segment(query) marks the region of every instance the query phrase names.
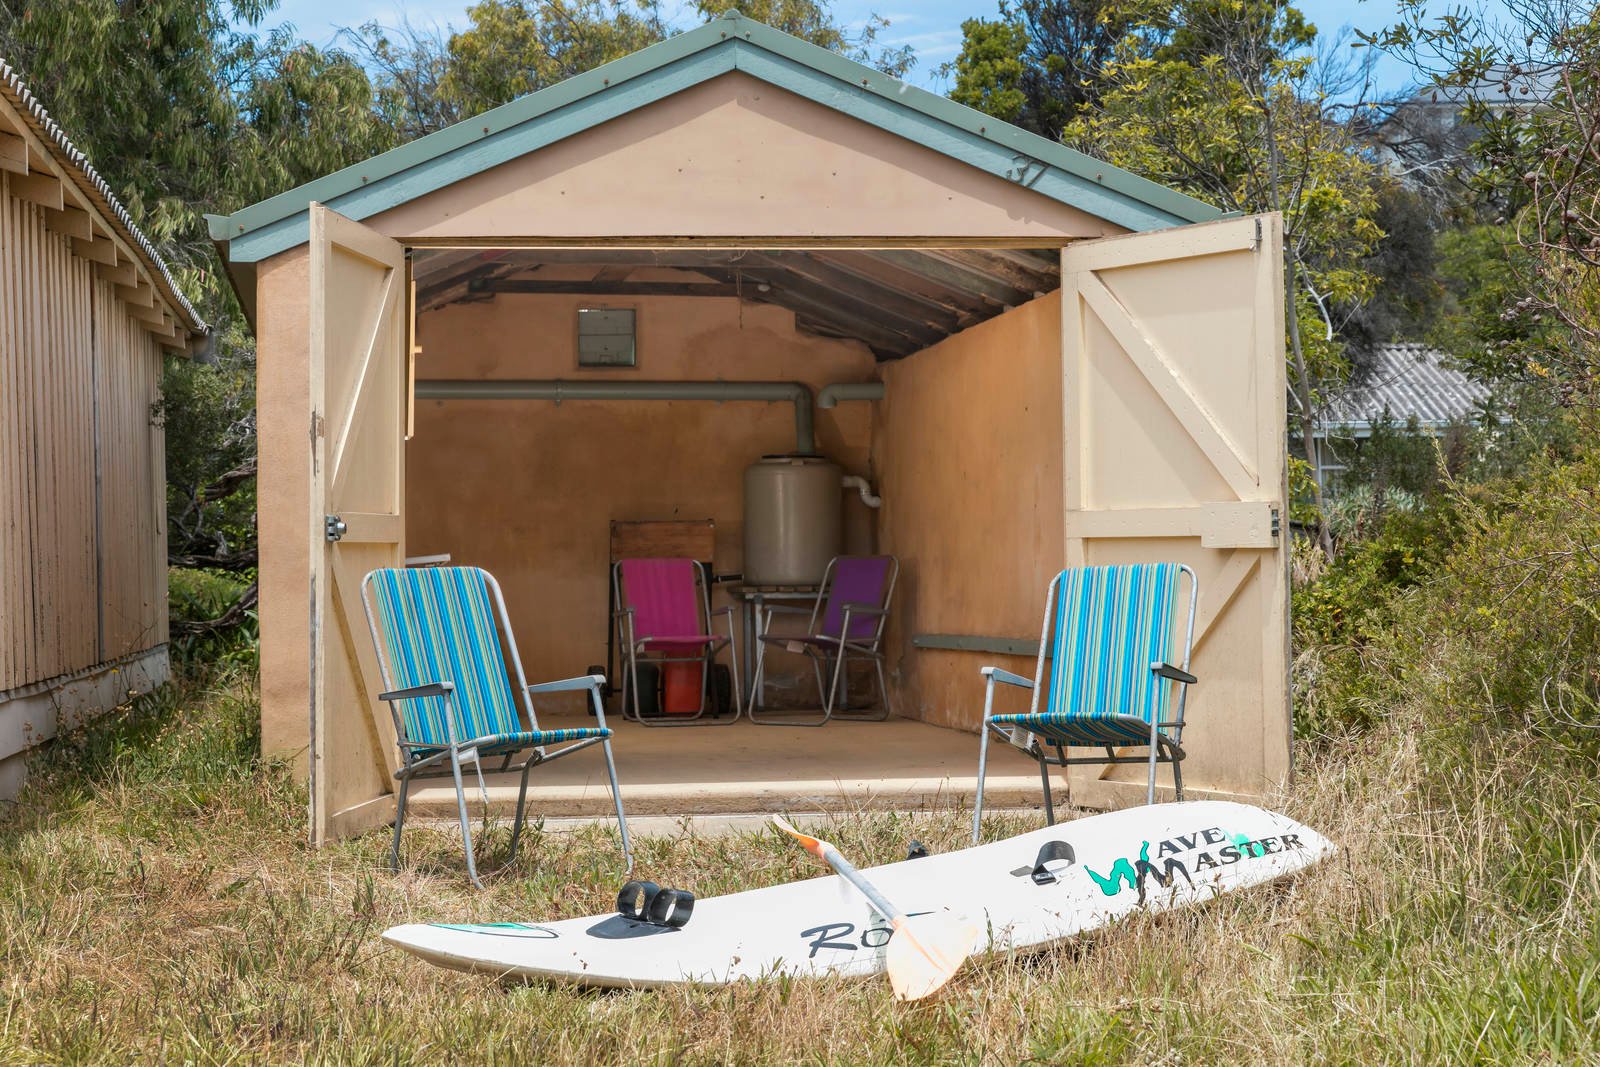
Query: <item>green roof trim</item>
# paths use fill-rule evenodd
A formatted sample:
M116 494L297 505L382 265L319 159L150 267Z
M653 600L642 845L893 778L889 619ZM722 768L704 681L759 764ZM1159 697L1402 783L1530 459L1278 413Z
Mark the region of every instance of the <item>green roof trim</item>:
M359 221L606 122L711 79L736 70L1137 232L1216 219L1221 213L1212 206L894 78L738 14L729 14L688 32L226 216L207 216L212 239L228 243L228 260L234 263L257 262L308 240L307 205L319 201Z

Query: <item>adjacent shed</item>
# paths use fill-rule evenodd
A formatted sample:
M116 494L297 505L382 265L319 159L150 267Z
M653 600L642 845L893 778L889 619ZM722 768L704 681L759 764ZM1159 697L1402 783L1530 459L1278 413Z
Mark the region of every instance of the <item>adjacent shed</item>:
M312 834L320 840L392 819L395 748L357 589L369 568L436 553L488 568L502 580L528 673L557 678L604 661L609 622L605 593L611 523L713 519L717 571L743 567L741 471L765 454L819 452L875 487L881 509L847 494L843 544L894 553L904 565L888 638L894 728L840 723L805 738L777 728L666 732L625 728L618 756L654 745L623 791L668 813L723 803L807 803L813 783L771 781L757 797L735 787L757 756L832 743L849 761L814 769L818 789L848 778L876 802L902 795L915 735L949 739L971 765L982 702L979 666L990 661L1029 671L1049 578L1066 564L1178 558L1199 570L1202 590L1189 783L1211 795L1258 796L1281 785L1290 770L1287 666L1281 234L1276 216L1224 219L1211 207L741 17L733 15L232 215L211 219L212 233L258 334L263 748L302 759L312 782ZM1121 773L1072 773L1075 801L1112 806L1144 795ZM580 814L594 783L574 779L567 798Z
M0 797L12 796L23 778L25 754L42 741L167 679L167 653L164 439L155 411L164 351L185 351L204 329L149 241L140 233L109 188L6 63L0 59Z

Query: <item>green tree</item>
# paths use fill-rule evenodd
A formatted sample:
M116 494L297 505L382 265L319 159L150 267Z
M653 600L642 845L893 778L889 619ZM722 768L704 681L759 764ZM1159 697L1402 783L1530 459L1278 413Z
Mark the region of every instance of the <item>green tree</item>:
M1126 47L1131 36L1142 32L1128 14L1109 0L1019 0L1014 5L1003 0L995 19L973 18L962 23L963 45L958 58L941 69L955 78L950 98L1052 139L1059 139L1065 126L1081 112L1097 104L1102 86L1101 71L1120 45Z
M960 55L945 70L954 75L954 84L948 96L955 101L1010 123L1023 124L1023 112L1031 103L1024 84L1029 70L1023 58L1030 42L1026 30L1016 18L1001 18L996 20L968 19L962 23L963 43Z
M483 0L469 9L470 27L449 37L447 70L440 82L440 94L463 117L545 87L638 50L664 38L667 31L654 2L631 5L610 0Z
M702 19L708 21L734 9L756 20L894 76L903 78L916 63L915 52L910 46L893 46L882 43L880 37L890 24L889 20L875 14L869 16L859 28L853 31L838 21L828 0L694 0L694 8Z
M254 569L254 347L218 265L201 216L206 212L226 213L392 145L394 136L371 109L371 85L360 65L339 52L312 48L284 30L262 38L249 31L273 4L268 0L140 0L0 0L0 53L6 56L109 183L173 269L179 285L215 331L206 362L170 361L164 376L161 401L151 416L166 423L170 557L175 564L249 573Z
M679 31L662 15L659 0L482 0L467 9L468 23L462 30L423 30L407 22L392 28L373 22L342 32L341 38L376 76L377 109L403 141L425 135L653 44ZM883 46L879 37L889 22L875 16L854 32L839 22L823 0L694 0L693 13L702 20L711 20L734 8L789 33L901 77L915 62L911 48Z
M1367 43L1407 59L1428 74L1437 93L1461 102L1461 121L1481 133L1473 148L1478 164L1472 180L1480 197L1504 210L1495 230L1476 230L1461 251L1475 253L1471 269L1482 276L1486 265L1504 266L1505 276L1485 277L1487 291L1463 294L1481 338L1493 347L1477 354L1486 373L1549 382L1558 398L1574 409L1591 428L1600 420L1600 8L1573 0L1509 5L1502 20L1491 20L1455 10L1433 18L1420 0L1402 0L1400 22L1384 31L1364 36ZM1488 243L1503 234L1498 253Z
M1347 342L1353 364L1359 367L1365 354L1379 344L1400 340L1414 340L1433 327L1441 311L1443 289L1439 275L1438 226L1435 210L1423 195L1395 181L1385 179L1377 186L1377 208L1373 219L1384 235L1361 265L1375 280L1367 302L1343 308L1338 317L1338 334Z
M1336 308L1363 304L1374 286L1365 261L1383 235L1377 224L1379 171L1359 153L1348 127L1331 114L1309 47L1316 33L1293 7L1254 0L1182 0L1173 6L1136 4L1126 9L1138 27L1102 72L1106 87L1098 110L1082 114L1067 127L1066 140L1097 156L1235 212L1279 212L1283 219L1290 416L1310 468L1315 469L1313 437L1328 387L1344 377L1347 367L1334 316ZM1322 503L1322 487L1313 479L1309 485L1318 509ZM1324 524L1321 544L1330 555L1334 546Z

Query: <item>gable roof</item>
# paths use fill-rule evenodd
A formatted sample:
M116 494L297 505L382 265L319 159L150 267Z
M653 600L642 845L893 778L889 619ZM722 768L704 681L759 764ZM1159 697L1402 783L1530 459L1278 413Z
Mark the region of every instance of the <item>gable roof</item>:
M308 240L307 208L315 200L360 221L726 73L739 71L1136 232L1216 219L1222 212L1209 205L735 13L726 14L700 27L224 217L207 216L213 241L227 242L227 259L235 264L257 262Z
M6 60L0 56L0 98L4 98L41 146L83 195L88 205L107 227L115 229L138 257L153 286L176 312L181 329L192 334L203 334L209 330L179 288L152 242L141 232L109 186L82 151L76 147Z

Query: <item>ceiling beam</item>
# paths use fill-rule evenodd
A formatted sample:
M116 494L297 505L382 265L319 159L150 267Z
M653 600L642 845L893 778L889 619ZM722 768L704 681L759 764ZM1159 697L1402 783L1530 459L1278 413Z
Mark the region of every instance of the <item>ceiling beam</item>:
M726 281L737 281L737 275L742 274L747 278L741 289L747 298L762 301L784 303L786 296L795 295L806 301L808 306L823 310L822 317L873 325L887 333L915 343L916 348L926 347L944 338L950 331L917 318L907 318L868 298L809 280L788 267L742 267L729 270L704 269L706 273ZM753 280L766 282L770 287L765 293L749 283Z
M762 293L753 285L742 286L745 299L780 306L792 312L798 317L802 316L831 324L845 336L854 338L867 344L875 350L904 356L927 346L917 340L888 328L871 317L865 317L843 310L831 299L814 297L793 287L778 287Z
M658 296L731 297L739 295L733 284L652 282L601 282L576 280L558 281L495 278L481 280L471 284L470 291L501 294L544 295Z
M954 249L933 252L938 258L972 270L1000 283L1009 285L1031 296L1059 287L1059 276L1051 277L1044 272L986 253Z
M905 320L926 325L947 334L959 328L959 316L942 304L876 280L846 271L805 253L796 253L781 258L763 257L775 267L833 290L852 295Z
M881 256L847 258L830 253L814 253L815 258L871 281L936 302L955 313L962 328L1002 310L1003 306L976 293L958 288L892 262Z
M1061 249L990 249L986 252L992 256L1010 261L1029 270L1041 272L1054 276L1059 276Z
M418 284L415 301L419 310L431 310L472 296L472 285L477 282L494 279L526 268L517 263L495 262L483 263L473 259L477 265L429 280L427 284Z
M887 261L914 273L920 274L963 292L976 292L1007 309L1017 306L1031 298L1031 291L1026 293L1006 283L998 281L987 275L941 257L938 251L913 252L885 250L877 254Z

